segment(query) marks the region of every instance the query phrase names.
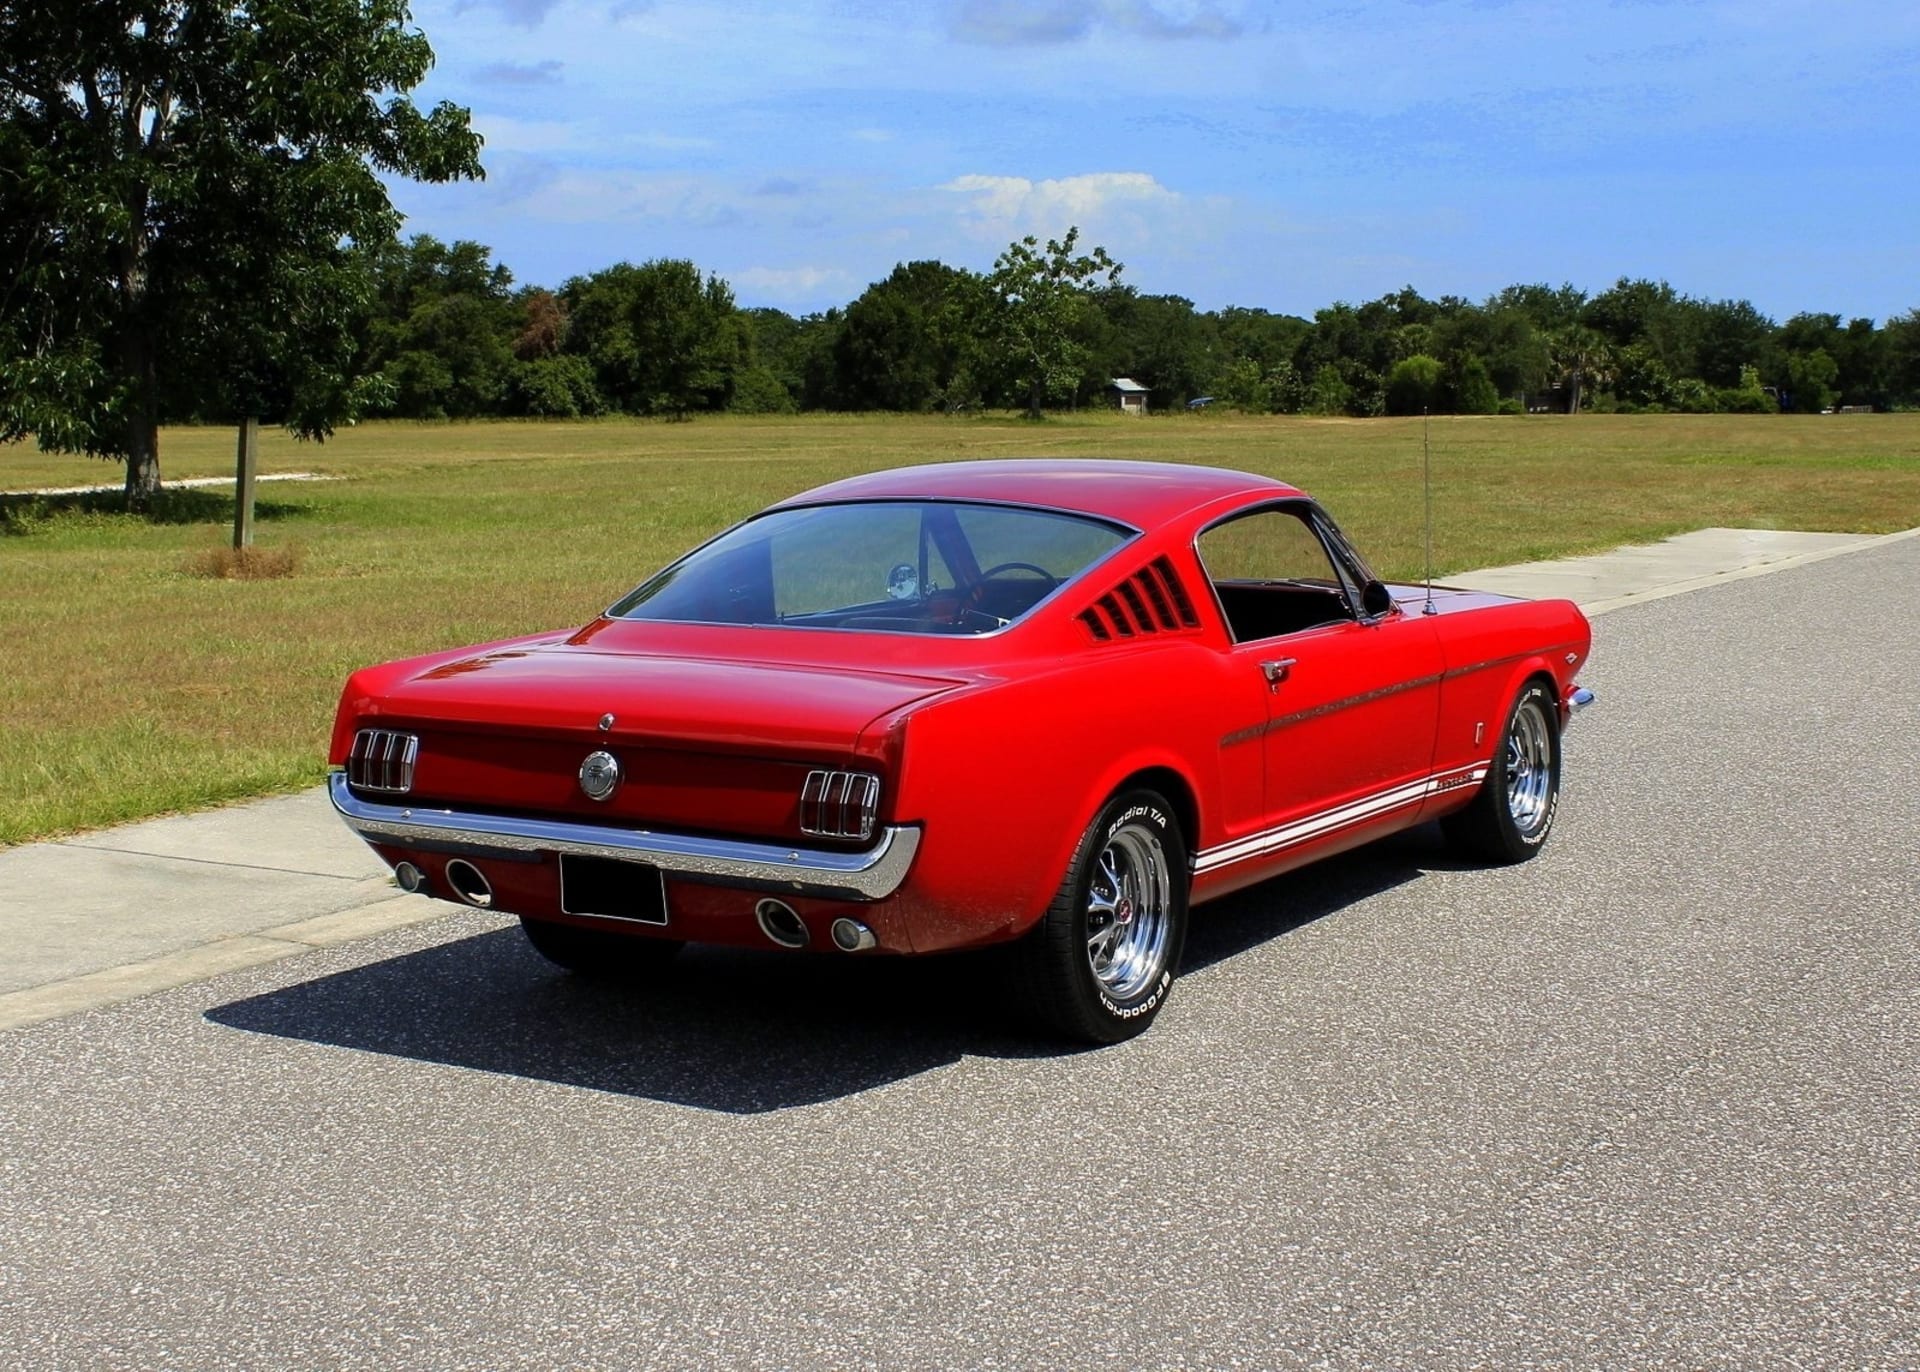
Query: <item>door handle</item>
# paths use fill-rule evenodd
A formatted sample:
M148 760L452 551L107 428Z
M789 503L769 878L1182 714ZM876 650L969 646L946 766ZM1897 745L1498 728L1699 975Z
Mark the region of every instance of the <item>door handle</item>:
M1293 657L1261 662L1260 668L1268 683L1270 690L1277 690L1278 686L1289 678L1291 669L1297 664Z

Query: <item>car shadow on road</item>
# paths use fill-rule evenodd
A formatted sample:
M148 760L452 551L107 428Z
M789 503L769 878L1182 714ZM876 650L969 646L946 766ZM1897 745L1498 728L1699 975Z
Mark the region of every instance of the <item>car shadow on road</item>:
M1335 914L1360 901L1416 880L1428 872L1460 869L1466 867L1447 848L1435 823L1391 836L1207 904L1194 914L1182 963L1183 974L1194 973Z
M645 983L597 981L563 974L534 953L516 927L478 934L213 1008L205 1018L228 1028L627 1095L720 1112L754 1115L839 1099L956 1063L965 1057L1048 1058L1086 1050L1038 1038L1015 1019L1003 987L1004 957L995 951L919 959L869 959L692 947L665 973ZM1209 905L1196 914L1183 967L1188 973L1216 964L1446 864L1416 831Z

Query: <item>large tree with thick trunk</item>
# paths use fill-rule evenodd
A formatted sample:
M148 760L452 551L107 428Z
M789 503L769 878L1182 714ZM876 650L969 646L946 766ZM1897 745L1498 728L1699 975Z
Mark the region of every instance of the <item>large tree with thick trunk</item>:
M323 437L366 397L353 368L355 324L371 282L359 250L394 238L399 222L379 173L433 181L480 176L479 143L464 109L444 103L424 112L408 96L430 69L433 52L399 0L0 0L0 441L34 437L43 448L124 460L129 507L144 507L159 487L158 424L170 417L272 413L304 436Z

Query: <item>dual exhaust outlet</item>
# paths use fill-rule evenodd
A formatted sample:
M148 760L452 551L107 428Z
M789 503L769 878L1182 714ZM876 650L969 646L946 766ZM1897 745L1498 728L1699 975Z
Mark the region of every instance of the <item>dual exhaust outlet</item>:
M769 940L784 948L797 949L805 947L809 940L808 928L791 906L778 899L764 898L755 905L756 922ZM869 950L877 946L877 939L871 928L860 921L843 916L832 921L829 933L834 946L844 952L857 952Z
M476 866L462 859L452 859L446 865L444 871L446 884L458 899L476 908L489 909L494 901L490 884ZM394 867L395 880L402 890L410 894L418 893L435 894L424 872L411 861L402 861Z
M797 949L807 946L810 937L807 925L787 902L768 897L760 900L755 907L756 924L768 939L782 948ZM491 908L494 896L489 882L474 864L458 858L448 861L444 870L445 883L462 902L479 909ZM870 950L877 946L877 938L868 925L844 915L832 921L829 933L835 947L849 953ZM406 893L432 893L426 874L413 862L403 861L394 868L396 882Z

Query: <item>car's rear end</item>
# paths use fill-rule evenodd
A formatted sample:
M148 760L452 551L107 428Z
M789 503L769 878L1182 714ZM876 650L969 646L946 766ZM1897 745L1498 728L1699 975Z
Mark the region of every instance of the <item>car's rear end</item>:
M912 940L886 907L912 865L921 830L894 813L898 734L867 726L964 683L953 679L874 669L754 662L718 630L650 633L651 651L618 642L626 626L602 622L593 631L387 665L355 674L343 695L333 738L331 794L338 812L393 866L402 887L536 919L688 941L824 946L836 933L845 945L907 951ZM708 654L662 651L659 639L707 640Z

